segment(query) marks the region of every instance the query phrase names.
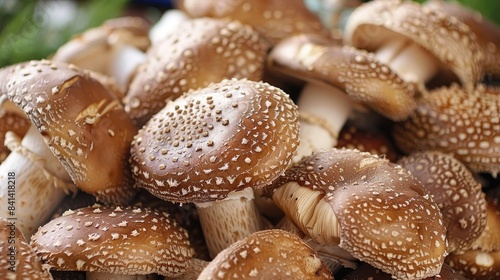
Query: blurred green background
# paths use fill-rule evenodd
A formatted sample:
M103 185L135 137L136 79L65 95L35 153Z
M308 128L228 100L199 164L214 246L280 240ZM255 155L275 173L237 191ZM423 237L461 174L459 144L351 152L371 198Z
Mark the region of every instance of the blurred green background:
M172 7L172 1L166 0L115 0L109 1L95 0L0 0L0 67L22 61L45 58L51 54L61 45L67 41L73 36L91 27L97 26L107 19L118 16L139 14L149 19L153 22L158 19L165 10ZM455 0L480 12L487 18L500 25L500 0ZM420 0L417 2L423 2L426 0Z

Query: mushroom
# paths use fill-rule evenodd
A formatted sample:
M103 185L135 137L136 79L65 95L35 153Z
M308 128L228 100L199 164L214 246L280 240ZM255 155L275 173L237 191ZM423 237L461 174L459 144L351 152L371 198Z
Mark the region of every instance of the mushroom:
M333 276L322 263L316 253L296 235L282 230L275 229L271 230L264 230L253 233L220 252L205 268L201 273L198 279L245 279L249 278L262 279L333 279Z
M0 264L1 274L3 279L30 279L51 280L52 278L50 274L36 255L32 248L26 241L25 237L16 225L16 219L10 219L0 218L0 253L2 257L0 259Z
M208 0L201 2L194 0L180 0L176 2L176 6L190 16L197 18L201 17L224 18L229 18L249 25L253 27L269 42L273 45L283 39L296 34L307 33L316 34L325 38L329 37L329 33L316 15L309 10L307 8L302 0L289 0L287 1L275 0L262 1L258 0Z
M500 275L500 251L487 252L480 250L469 250L461 254L451 254L447 256L446 261L452 268L458 271L465 276L466 279L473 280L492 280L499 279Z
M222 81L201 89L191 91L169 103L149 121L139 132L132 143L131 154L131 163L134 176L138 187L143 188L162 199L177 203L191 202L196 204L207 244L212 257L231 244L260 229L262 225L259 214L253 202L253 189L261 188L272 182L286 169L297 149L299 128L297 107L285 92L264 82L257 82L244 79L232 79Z
M387 65L405 80L417 83L419 86L424 85L439 73L451 71L468 91L472 90L477 82L482 79L484 55L475 35L469 27L455 18L412 1L391 0L387 1L376 0L365 3L354 10L347 21L344 36L346 44L375 53L375 59Z
M173 100L191 89L195 89L207 86L213 82L219 82L226 78L246 78L252 80L261 80L267 46L259 35L250 26L226 19L218 19L202 18L181 23L176 31L169 34L162 42L151 47L147 54L147 60L139 68L131 83L128 91L124 99L125 109L140 128L156 113L162 109L169 100Z
M297 102L301 113L301 144L297 158L318 150L331 148L336 145L338 134L355 105L353 101L366 105L375 111L393 120L403 119L410 114L415 105L413 84L406 83L401 79L386 66L375 61L372 55L350 47L332 44L332 42L312 35L298 35L283 40L273 48L268 57L268 63L271 69L308 81Z
M288 170L274 182L273 200L298 227L315 242L327 245L337 245L358 259L366 262L399 279L422 279L438 274L446 256L446 233L441 214L435 202L419 181L406 170L399 166L375 155L355 150L333 148L329 150L317 152L303 159Z
M419 180L423 183L424 187L430 192L442 213L444 222L447 232L448 252L463 252L471 247L473 242L480 236L486 225L486 204L485 195L482 191L482 187L480 183L476 181L473 174L468 170L466 166L452 156L447 154L435 151L424 151L420 152L415 152L399 160L397 163L410 172Z
M441 87L423 95L416 108L406 120L396 123L393 132L394 139L398 147L406 153L419 150L435 150L451 154L474 172L488 172L495 176L500 170L500 128L499 110L500 106L500 88L482 85L478 85L473 92L467 92L455 83L449 87Z
M13 104L5 99L0 101L1 105L0 112L0 164L10 154L10 150L5 145L5 134L9 131L13 132L16 135L23 137L27 132L31 124L24 114Z
M167 214L146 208L124 207L117 207L94 205L95 206L66 211L63 215L42 226L32 238L31 244L39 258L52 269L67 271L87 271L87 279L136 279L136 275L144 275L154 273L171 277L179 276L185 271L193 253L188 240L187 232L173 221L167 218Z
M389 274L385 273L378 269L366 263L361 263L357 269L347 275L343 280L390 280L395 279ZM466 280L466 278L448 266L449 265L444 264L441 269L440 273L434 276L428 277L424 280Z
M0 69L0 95L9 99L22 109L34 126L38 129L45 143L66 170L74 184L82 190L95 196L104 203L127 203L136 192L133 186L133 181L127 159L130 153L130 144L137 130L118 100L101 84L86 73L73 66L46 60L21 63ZM22 141L31 141L25 137ZM3 172L0 176L6 176Z

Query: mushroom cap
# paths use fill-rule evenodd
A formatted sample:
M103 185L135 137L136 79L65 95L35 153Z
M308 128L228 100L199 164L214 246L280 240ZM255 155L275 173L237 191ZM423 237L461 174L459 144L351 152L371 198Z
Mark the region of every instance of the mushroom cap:
M343 280L390 280L395 279L389 274L385 273L378 269L366 263L361 263L355 270L347 275ZM466 278L462 275L450 268L448 265L444 264L441 269L441 272L437 275L425 278L424 280L466 280Z
M259 188L268 184L282 173L291 161L299 145L299 136L298 109L289 96L280 89L263 82L233 79L223 81L198 90L191 91L169 103L148 122L139 132L132 143L131 154L131 165L138 186L165 200L175 202L204 202L224 199L230 192L244 189L248 187Z
M490 73L498 75L500 74L500 27L491 21L484 17L478 12L458 3L451 1L435 1L426 1L424 5L430 9L435 11L439 11L448 15L456 18L467 25L476 36L478 42L482 49L485 56L484 63L484 70L486 75Z
M500 275L500 251L489 252L478 250L469 250L461 254L455 254L453 253L447 256L445 261L449 266L465 276L466 279L473 280L492 280L499 279Z
M262 279L333 279L331 273L322 263L319 257L314 250L309 247L304 241L297 236L284 230L273 229L271 230L264 230L253 233L244 239L232 244L231 246L222 251L209 263L200 274L198 279L245 279L249 278Z
M290 0L286 1L276 0L269 0L265 1L257 0L207 0L201 5L199 1L193 0L180 0L176 2L178 8L193 17L229 18L252 26L273 45L285 38L296 34L307 33L317 34L324 37L330 37L329 32L322 24L319 18L307 8L302 0Z
M168 218L166 213L160 212L146 208L124 207L110 207L95 205L95 206L66 211L63 215L42 226L33 236L31 242L34 249L43 262L56 270L75 271L106 272L121 274L137 274L141 275L155 273L171 277L180 276L188 267L188 263L192 255L192 249L189 244L187 232L173 221Z
M480 183L476 181L473 174L468 170L466 166L452 156L441 152L433 151L423 151L421 152L415 152L406 157L404 157L398 161L401 166L412 173L416 178L420 180L426 189L432 194L434 199L441 211L447 231L448 248L448 252L462 252L466 249L470 248L472 244L482 233L486 225L486 200Z
M9 101L4 101L1 106L0 113L0 162L2 162L11 152L5 144L5 134L9 131L14 132L18 136L22 138L27 132L31 124L24 114L15 110L10 110L5 108L4 104ZM14 104L13 106L17 108Z
M304 34L291 37L283 40L273 48L268 57L268 63L271 69L305 80L321 82L345 91L352 100L365 104L375 111L393 120L400 120L406 118L416 105L414 94L416 88L414 84L405 82L387 66L377 61L372 54L348 46L334 45L329 41L313 35Z
M180 96L191 89L203 88L213 82L219 82L226 78L246 78L252 80L260 80L262 77L267 46L260 35L248 25L226 19L201 18L191 20L181 23L177 29L169 34L164 40L150 48L147 53L147 61L140 66L132 80L124 100L126 110L133 120L137 121L139 128L153 115L163 108L167 102Z
M89 29L76 36L58 49L51 58L52 61L59 61L73 64L81 68L90 70L105 74L109 74L109 62L111 58L110 54L114 46L119 45L130 45L138 48L144 51L149 48L150 42L148 37L150 25L145 19L138 17L120 17L105 21L101 26Z
M86 73L71 65L46 60L21 63L0 69L0 77L4 78L0 84L0 93L8 98L23 110L34 126L38 128L46 143L65 168L78 188L94 195L103 202L119 202L124 203L129 200L134 193L132 176L128 163L130 151L130 144L137 130L118 100L101 84Z
M48 280L52 278L49 272L42 265L42 263L26 240L24 236L17 226L15 220L7 220L3 218L0 218L0 252L2 256L0 259L0 266L2 278L5 279L35 279Z
M396 123L393 134L397 146L407 153L418 150L436 150L451 154L474 172L488 172L494 175L500 172L500 123L500 88L478 85L473 92L465 92L463 88L455 84L448 87L442 87L423 95L416 108L406 120Z
M357 258L393 275L399 279L421 279L438 274L446 254L446 232L440 211L430 195L416 178L400 166L368 153L347 149L332 149L314 153L287 170L273 185L277 187L274 191L273 200L299 228L316 242L323 244L337 244Z
M370 1L356 8L349 17L345 27L344 39L347 44L370 51L374 51L380 46L397 36L404 36L422 47L435 57L441 64L442 70L447 69L453 72L467 89L472 89L474 85L482 79L484 55L475 35L468 26L456 19L443 13L426 7L411 1L389 0L387 1Z
M486 202L487 200L486 226L480 236L476 239L472 245L472 249L477 249L488 252L493 251L500 251L500 202L487 197Z

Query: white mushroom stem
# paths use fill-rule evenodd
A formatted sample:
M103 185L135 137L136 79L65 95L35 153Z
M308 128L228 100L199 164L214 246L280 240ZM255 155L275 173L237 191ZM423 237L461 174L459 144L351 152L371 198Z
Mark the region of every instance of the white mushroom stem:
M230 193L228 197L224 200L205 203L196 203L197 208L200 221L206 241L208 249L212 258L216 256L221 251L228 247L232 244L246 237L250 234L263 229L263 225L260 216L259 212L254 202L254 196L252 188L247 188L241 191Z
M318 150L327 149L336 146L339 133L350 114L353 108L353 101L340 89L320 83L308 83L303 89L297 102L300 113L300 123L301 127L300 136L300 143L297 154L294 159L294 163L298 161L304 156L307 156Z
M12 218L28 240L36 231L39 227L47 221L54 210L69 191L75 189L68 174L59 161L48 148L38 130L33 125L22 140L10 131L6 135L6 146L13 150L0 166L0 188L0 216L7 218Z
M176 9L170 9L165 12L159 20L159 21L154 24L151 28L149 33L149 37L152 45L154 45L166 38L170 33L176 30L181 23L190 20L190 18L187 14L180 10Z
M401 37L396 37L388 41L375 52L375 57L381 62L387 65L395 72L399 75L406 81L411 82L415 82L420 84L424 84L430 80L438 71L438 64L437 59L433 57L430 53L411 40Z
M159 278L153 275L130 275L118 274L102 272L86 272L86 279L89 280L148 280L157 279Z
M117 45L115 47L113 63L110 64L110 72L115 79L119 88L126 89L134 74L138 66L146 62L146 54L140 50L132 46L128 45Z

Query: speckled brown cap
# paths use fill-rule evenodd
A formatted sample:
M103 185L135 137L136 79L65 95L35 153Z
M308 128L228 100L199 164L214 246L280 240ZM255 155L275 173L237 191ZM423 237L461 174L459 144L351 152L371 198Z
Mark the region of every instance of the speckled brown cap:
M474 172L488 172L494 175L500 172L500 123L500 88L478 85L473 92L468 93L455 84L451 86L439 88L423 96L416 108L406 120L396 124L393 134L397 146L407 153L418 150L436 150L452 154Z
M232 79L213 84L205 88L190 92L170 103L153 117L139 132L132 143L131 154L131 164L138 186L165 200L175 202L205 202L223 199L232 191L242 190L248 187L259 188L267 185L285 170L297 150L299 138L298 109L288 95L281 90L266 83L253 81Z
M25 113L19 112L19 108L13 104L7 100L3 101L0 101L0 140L0 164L11 152L5 144L5 134L9 131L13 132L18 136L22 138L27 132L31 124L31 122L26 118ZM10 103L12 104L7 105L6 103ZM13 107L12 110L8 107Z
M308 9L302 0L290 0L286 1L276 0L269 0L265 1L257 0L207 0L202 2L195 0L180 0L176 1L177 7L193 17L229 18L252 26L269 41L274 44L287 37L297 34L306 33L317 34L325 37L329 37L329 32L322 24L318 17Z
M495 251L500 251L500 202L496 200L493 200L487 197L487 217L486 226L484 230L478 238L474 242L472 245L472 249L477 249L488 252Z
M372 52L384 43L390 41L393 36L404 36L419 45L435 57L440 62L442 70L447 69L454 73L468 90L472 89L476 83L482 80L484 55L475 35L468 26L458 20L443 13L426 7L412 1L389 0L387 1L370 1L356 8L350 16L346 24L344 37L347 44Z
M400 120L406 118L415 106L414 94L416 89L414 84L405 82L387 66L378 62L372 54L347 46L335 45L323 38L311 35L298 35L283 40L273 48L268 57L268 63L271 69L302 79L315 82L322 82L334 87L341 89L353 100L364 104L382 115L394 120Z
M461 254L451 254L447 256L446 263L451 267L463 275L469 280L493 280L500 279L500 251L489 252L478 250L469 250Z
M315 153L288 169L273 185L277 187L273 194L273 200L300 229L314 241L323 244L338 245L360 260L364 261L399 279L422 279L439 273L446 254L446 231L439 208L419 181L406 170L400 166L371 154L347 149L332 149Z
M265 230L253 233L244 239L235 243L218 254L205 268L200 275L198 279L210 280L211 279L262 279L333 279L331 272L323 265L319 257L314 250L309 247L304 241L297 236L283 230L274 229L272 230Z
M42 263L26 240L23 234L15 225L16 221L12 220L8 221L1 217L0 222L0 253L2 257L0 259L0 275L2 279L30 279L34 280L38 279L43 280L50 280L52 278L47 269L42 266Z
M150 48L147 53L147 61L139 67L136 74L133 78L128 91L124 99L125 109L140 128L153 115L164 107L167 102L180 96L191 89L196 89L207 86L213 82L219 82L226 78L246 78L252 80L260 80L262 76L267 46L260 35L252 28L239 22L226 19L201 18L183 22L175 31L170 33L164 40Z
M56 270L107 272L119 274L146 274L155 273L171 277L179 276L185 271L193 252L188 240L187 232L171 220L167 218L167 214L143 208L123 207L107 207L95 205L94 206L73 210L69 210L59 217L39 228L38 232L33 235L31 243L37 254L43 262Z
M442 212L445 225L447 230L448 252L462 252L472 246L473 241L477 239L483 231L486 225L486 204L485 195L482 191L482 187L480 183L476 181L473 174L468 170L466 166L452 156L441 152L433 151L425 151L421 152L415 152L399 160L398 163L413 174L416 178L420 180L428 191L433 195L433 198Z
M355 270L347 275L343 280L393 280L394 278L389 274L385 273L378 269L366 263L361 263ZM442 267L441 271L438 275L425 278L424 280L467 280L464 276L455 271L447 265L445 263Z
M76 186L84 191L94 195L104 202L126 203L135 192L132 187L133 183L128 161L130 150L130 143L137 130L119 102L103 85L75 67L64 63L59 63L46 60L21 63L1 69L0 94L5 96L23 110L34 126L38 128L46 143L68 172Z

